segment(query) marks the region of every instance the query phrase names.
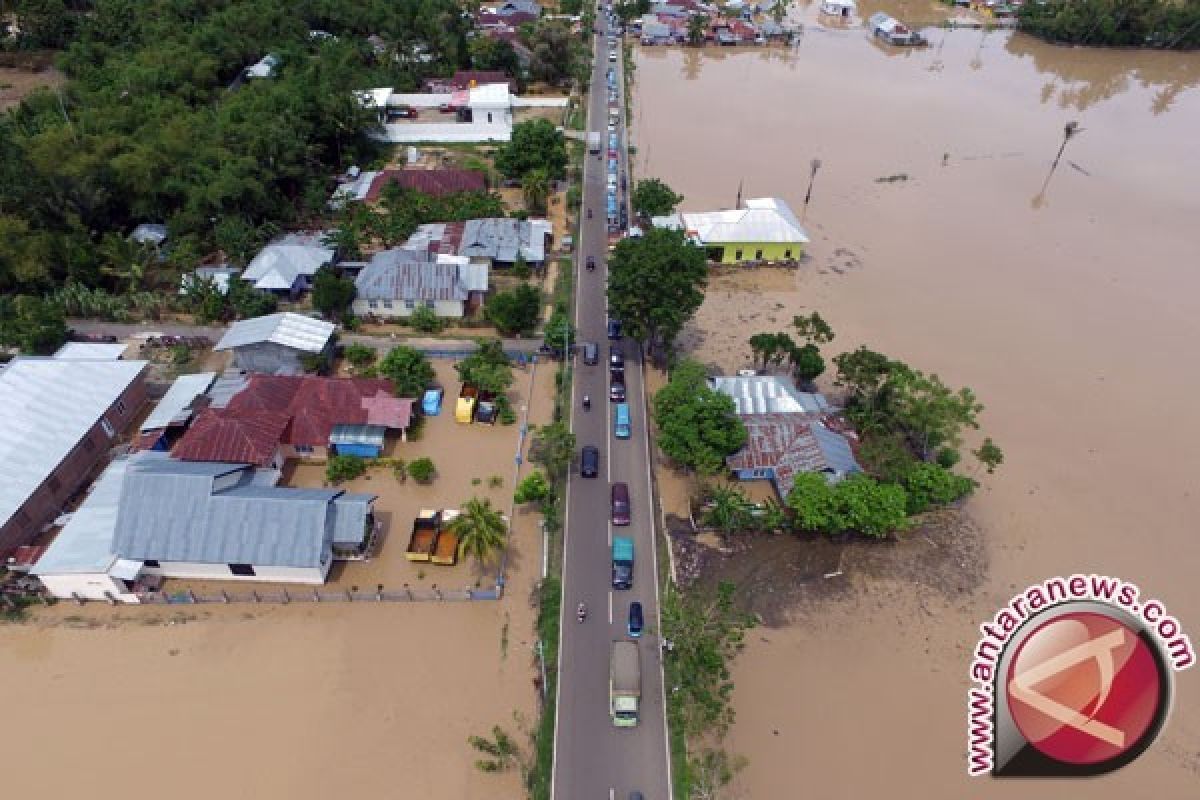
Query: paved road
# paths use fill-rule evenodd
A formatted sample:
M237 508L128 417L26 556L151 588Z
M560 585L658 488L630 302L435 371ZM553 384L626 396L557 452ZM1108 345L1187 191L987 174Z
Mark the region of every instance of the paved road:
M627 387L634 434L628 441L612 437L612 405L608 403L605 281L607 246L605 211L605 155L587 157L584 172L584 206L593 209L593 219L584 219L578 258L596 257L596 271L578 270L577 319L581 340L599 342L602 360L595 367L576 362L572 426L580 445L595 444L601 452L600 478L587 480L574 473L569 480L563 583L563 609L553 791L555 800L626 800L629 791L640 790L647 800L665 800L671 796L660 656L656 569L643 380L640 360L632 342L625 341ZM640 643L642 674L641 723L634 729L613 727L608 708L608 673L611 642L624 637L628 605L636 599L644 605L647 630ZM629 484L633 525L616 529L617 534L634 537L636 551L634 589L614 592L610 587L610 526L609 490L611 480ZM590 97L588 129L607 132L607 45L599 39ZM591 612L585 624L576 623L575 607L582 600ZM620 167L626 173L625 133L621 131ZM590 413L579 409L583 393L593 398ZM617 108L625 107L619 94Z
M217 326L186 325L171 323L119 323L95 320L72 319L68 321L69 327L80 334L113 335L124 338L138 334L153 332L158 334L188 336L204 336L216 343L228 328ZM395 337L341 332L338 339L342 343L360 343L384 352L395 346L402 344L424 351L441 352L463 351L469 353L476 348L475 342L469 339L418 338ZM542 344L541 337L520 339L502 339L506 352L534 353Z

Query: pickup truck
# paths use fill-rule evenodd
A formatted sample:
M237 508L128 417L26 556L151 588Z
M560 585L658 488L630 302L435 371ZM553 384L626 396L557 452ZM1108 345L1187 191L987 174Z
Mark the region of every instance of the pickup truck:
M640 691L640 658L637 644L630 641L617 641L612 644L610 664L610 714L614 727L636 727L639 719Z
M493 425L497 422L498 411L495 393L480 390L474 415L474 420L476 423Z
M612 547L612 587L616 589L632 589L634 560L634 544L632 538L622 537L614 537Z
M592 154L599 154L602 146L602 135L599 131L588 132L587 143L588 141L588 151Z
M478 389L474 386L467 384L463 384L456 405L455 417L457 422L465 424L470 424L473 420L475 408L478 396Z

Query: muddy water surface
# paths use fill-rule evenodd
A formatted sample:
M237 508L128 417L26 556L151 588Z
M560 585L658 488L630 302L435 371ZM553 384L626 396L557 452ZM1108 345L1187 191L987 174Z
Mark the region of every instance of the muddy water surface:
M806 220L813 239L809 260L782 289L774 276L760 287L718 283L683 341L702 360L730 369L749 365L748 335L784 327L795 312L818 308L840 334L830 354L864 343L975 390L987 406L983 426L1006 450L1006 463L969 505L989 549L990 572L982 588L959 598L896 580L849 575L858 592L782 628L759 630L738 665L734 749L751 758L738 786L746 797L790 797L798 784L815 796L856 798L880 791L935 798L1062 796L1062 785L967 783L964 762L966 667L976 627L1017 589L1057 572L1092 571L1122 576L1157 594L1200 640L1199 546L1194 527L1200 512L1200 421L1194 411L1200 380L1193 351L1200 337L1199 55L1058 49L1009 33L930 30L933 47L910 51L882 49L858 30L824 30L812 5L800 9L808 29L795 49L694 50L646 49L637 52L635 127L640 172L663 178L686 197L684 210L732 207L737 196L781 195L801 214L812 159L821 159ZM1153 750L1118 774L1087 785L1093 796L1117 797L1147 786L1172 799L1195 796L1200 774L1200 682L1184 673L1173 718ZM887 9L917 23L945 15L936 5L887 3ZM1049 170L1070 119L1082 125L1049 181ZM863 2L864 17L880 5Z

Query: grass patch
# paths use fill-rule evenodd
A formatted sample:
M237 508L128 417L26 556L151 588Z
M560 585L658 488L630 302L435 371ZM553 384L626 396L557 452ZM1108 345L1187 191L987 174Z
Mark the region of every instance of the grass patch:
M562 594L560 577L551 574L543 582L539 592L540 605L537 621L537 631L543 650L546 672L545 700L538 726L534 733L534 760L528 775L527 787L533 800L549 800L550 796L554 745L558 646L560 631L560 617Z

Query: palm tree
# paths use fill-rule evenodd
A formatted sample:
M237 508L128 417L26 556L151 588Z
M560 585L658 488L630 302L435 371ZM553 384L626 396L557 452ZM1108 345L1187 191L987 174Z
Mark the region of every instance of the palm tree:
M709 21L707 16L698 14L694 14L688 19L687 30L687 36L689 44L693 46L699 46L704 43Z
M546 201L550 191L549 178L545 169L537 168L529 171L522 178L522 188L525 200L531 211L542 213L546 208Z
M749 529L751 522L750 505L744 493L738 488L728 485L719 485L710 489L708 493L709 506L704 515L705 525L711 525L727 535L739 531Z
M490 560L494 553L503 547L507 538L508 524L503 514L493 508L489 499L472 498L464 504L462 511L448 526L459 538L459 554L475 556L482 567Z

